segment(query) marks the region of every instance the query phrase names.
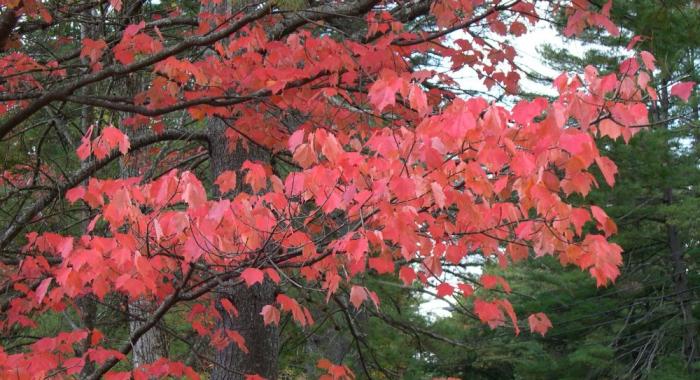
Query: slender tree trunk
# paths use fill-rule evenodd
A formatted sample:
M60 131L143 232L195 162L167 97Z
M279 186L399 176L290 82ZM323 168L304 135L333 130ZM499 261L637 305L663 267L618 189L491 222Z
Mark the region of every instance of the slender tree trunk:
M97 303L93 296L89 295L84 295L77 298L76 305L82 327L88 331L88 335L77 347L76 354L80 355L84 355L90 347L90 342L92 334L92 330L96 328L97 310ZM82 132L86 132L90 126L94 124L94 107L86 106L81 109L80 126ZM62 138L66 140L74 149L78 149L78 143L72 139L65 123L61 122L57 128L61 133ZM96 33L95 26L89 26L83 23L80 33L82 39L87 38L93 38ZM95 363L87 359L81 373L81 377L86 375L92 373L95 367ZM82 92L89 96L93 91L93 87L92 86L85 88ZM85 209L81 212L87 221L89 214L89 210ZM87 160L81 162L81 168L85 167L91 161ZM83 231L87 228L87 222L83 222L80 226ZM85 11L85 16L90 17L90 11ZM87 59L83 59L83 63L87 63ZM56 121L57 125L60 122Z
M672 271L671 275L677 302L683 323L682 332L682 353L688 364L688 368L692 370L692 364L697 361L699 354L697 324L692 313L691 295L688 283L687 265L684 256L685 250L676 226L672 222L666 221L667 240L667 244L669 251L669 259ZM668 88L668 80L663 80L661 88L660 105L658 114L659 120L668 120L670 115L669 111L670 107ZM666 205L670 205L674 202L673 195L673 188L669 187L664 188L663 200ZM666 154L669 162L672 155L671 148L667 139L666 144ZM664 125L668 129L670 125Z
M263 306L275 303L276 286L267 279L263 284L256 284L251 287L225 285L218 288L217 309L223 317L219 327L236 331L242 335L249 352L245 353L233 342L216 354L215 364L211 376L211 380L236 379L244 379L246 374L257 374L268 379L275 379L277 375L279 343L278 327L271 325L265 326L260 312ZM212 174L214 178L226 170L240 171L242 164L247 160L268 162L270 157L267 151L250 143L247 151L240 144L231 150L224 134L225 126L219 121L213 120L210 129L210 145L209 149ZM238 316L229 315L221 305L220 300L225 297L237 308ZM240 180L234 193L247 190Z
M168 357L168 339L160 323L142 335L134 345L132 351L132 364L134 368L154 362L163 357ZM132 333L140 328L149 318L158 305L147 298L129 301L127 306L129 331ZM143 175L147 168L154 164L148 150L140 150L134 152L130 152L127 161L120 161L121 178L127 178ZM120 92L132 98L143 88L143 82L137 73L124 78L118 86ZM143 4L143 0L127 0L123 2L122 14L132 22L137 22L135 15ZM119 125L120 129L132 139L146 132L145 127L135 130ZM132 115L127 113L120 113L120 119L124 119Z

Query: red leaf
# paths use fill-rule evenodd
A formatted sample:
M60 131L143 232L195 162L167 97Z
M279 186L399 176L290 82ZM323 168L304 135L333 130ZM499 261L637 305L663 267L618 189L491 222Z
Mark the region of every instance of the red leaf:
M361 237L357 239L349 240L346 245L346 251L349 257L354 261L359 261L364 259L365 255L369 251L368 241L366 237Z
M277 301L280 305L283 311L292 312L293 317L302 327L314 321L307 320L306 315L300 306L297 301L283 294L279 294L277 297Z
M613 220L606 214L604 210L597 206L593 205L591 209L593 216L598 223L598 228L605 232L606 236L609 236L617 232L617 227Z
M67 191L65 195L67 200L71 203L75 203L78 199L82 199L85 195L86 194L86 190L84 186L77 186Z
M512 321L516 336L517 335L519 335L520 330L517 322L517 318L511 303L507 300L497 300L498 305L503 309L504 309Z
M118 146L119 150L122 154L127 154L130 144L128 136L115 127L105 127L102 132L101 137L107 145L110 150Z
M296 131L289 137L287 145L290 152L294 152L297 147L302 143L304 139L305 133L303 129L299 129Z
M671 89L670 94L679 98L685 102L687 102L692 92L695 82L690 81L686 82L680 82L674 85Z
M367 298L368 294L366 288L357 285L353 285L351 289L350 296L350 301L356 309L359 309L362 304Z
M487 289L492 289L499 285L508 293L510 293L511 289L508 283L501 276L488 274L483 274L480 279L483 286Z
M383 257L379 257L375 258L371 258L367 261L369 262L369 267L377 271L378 274L390 273L394 273L394 262L391 258Z
M433 197L437 206L441 208L445 208L446 197L443 191L442 186L435 182L431 182L431 189Z
M227 329L226 334L230 340L231 339L238 346L240 350L247 354L249 351L245 343L245 340L241 334L236 331Z
M408 267L401 267L399 271L399 277L404 283L404 285L408 286L412 284L416 279L417 277L415 272L412 268Z
M281 280L278 271L272 268L265 268L264 271L267 275L275 284L279 284Z
M41 281L39 285L36 290L36 294L35 295L37 304L41 304L51 283L53 279L52 276Z
M279 326L280 318L280 314L279 310L275 307L271 305L265 305L262 309L261 313L259 314L263 316L264 323L266 326L272 323Z
M545 336L546 332L551 328L552 328L552 324L548 317L542 312L533 314L528 317L528 321L530 328L531 333L538 333L542 336Z
M89 59L91 67L95 70L99 69L99 65L96 64L100 59L107 45L104 40L93 40L85 37L82 41L82 48L80 54L81 58L87 57Z
M612 187L615 183L615 174L618 172L616 164L612 160L607 157L603 156L596 156L595 160L604 177L607 184Z
M250 287L256 283L262 284L264 280L264 273L262 270L255 268L247 268L241 273L241 277L245 282L248 287Z
M85 135L81 139L81 145L76 149L76 153L80 160L84 160L88 158L91 153L91 137L94 127L90 126L87 131Z
M134 36L145 27L145 21L142 21L138 24L131 24L126 27L124 31L124 36L127 37L132 37Z
M655 70L655 66L654 61L655 63L655 58L650 52L646 51L641 51L640 54L642 60L645 66L649 71L653 71Z
M379 79L373 83L368 92L369 100L380 113L386 106L391 106L395 104L396 94L404 84L404 80L400 78L393 72L384 69L380 75Z
M229 299L225 298L221 298L220 302L222 306L226 311L229 315L234 315L232 316L238 317L239 314L237 309Z
M548 104L546 99L542 98L537 98L532 101L523 100L519 102L515 105L512 110L512 114L513 120L517 123L522 125L526 125L530 123L536 117L542 114L542 113L546 108Z
M248 171L245 176L245 183L251 186L253 192L258 192L266 187L267 183L267 175L264 166L260 164L251 161L247 161L242 165L242 169L247 169Z
M460 283L457 285L464 297L469 297L473 294L474 290L472 286L468 284Z
M202 183L198 180L194 174L188 171L183 173L181 177L181 184L184 188L182 196L183 200L188 203L189 207L196 208L204 204L207 200L206 191Z
M427 103L427 98L425 94L421 88L415 84L411 84L409 92L409 102L412 108L416 110L422 117L430 112L430 108Z
M452 295L454 291L454 287L449 284L449 283L444 282L442 283L436 287L438 297L441 298Z
M236 187L236 172L228 170L220 174L214 183L219 187L221 193L224 194Z
M122 0L110 0L110 5L118 12L120 12L122 8Z
M496 327L500 326L504 324L504 316L502 312L496 303L489 302L478 299L474 301L474 311L475 313L483 323L487 323L492 329Z

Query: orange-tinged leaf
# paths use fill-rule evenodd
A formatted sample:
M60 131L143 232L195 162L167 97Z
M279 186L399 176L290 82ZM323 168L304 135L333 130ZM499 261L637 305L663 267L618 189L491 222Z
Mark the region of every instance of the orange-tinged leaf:
M262 270L255 268L247 268L241 273L241 277L245 282L248 287L250 287L255 284L258 283L262 284L264 280L264 273Z
M595 160L604 177L607 184L612 187L615 183L615 175L618 170L616 164L612 160L607 157L603 156L596 156Z
M531 333L538 333L544 337L547 331L552 328L552 324L548 317L542 312L533 314L528 317L528 321L530 328Z
M486 289L492 289L499 285L508 293L510 293L511 289L508 283L501 276L488 274L482 274L480 281Z
M313 322L313 321L308 320L306 315L297 301L283 294L279 294L276 299L280 305L282 310L289 312L291 312L293 317L302 327Z
M218 186L221 193L224 194L236 187L236 171L227 170L220 174L214 183Z
M464 297L470 297L472 294L473 296L474 291L473 287L471 285L463 283L460 283L457 285L459 289Z
M366 288L361 286L353 285L350 292L350 301L356 309L359 309L362 304L367 298L368 294Z
M444 282L443 282L436 287L437 292L437 296L440 298L444 298L446 296L450 296L452 295L454 291L454 287L448 283Z
M207 200L206 191L203 185L196 177L193 173L189 172L184 172L181 178L182 184L184 188L182 196L183 200L188 203L189 207L196 208L204 204Z
M233 341L238 347L238 348L246 354L250 352L245 343L245 340L241 334L236 331L227 329L226 332L227 337Z
M392 259L387 257L381 256L383 257L370 258L368 261L369 267L375 270L378 274L393 273L394 271L394 263Z
M501 310L496 303L486 301L478 299L474 300L474 311L481 321L481 322L486 323L493 329L504 324L504 316Z
M65 195L67 200L71 203L75 203L78 199L82 199L85 195L86 194L86 190L84 186L77 186L67 191Z
M399 278L403 281L404 285L408 286L410 285L415 281L417 277L415 272L412 268L403 266L405 267L400 267L399 274Z
M404 85L404 81L396 75L396 73L387 70L383 70L379 79L373 83L369 90L368 95L370 101L380 113L385 107L395 105L396 101L396 93L400 91L402 86Z
M264 323L266 326L273 323L276 325L279 325L280 319L280 311L275 307L271 305L264 305L260 314L261 316L262 314Z
M118 146L120 152L123 154L127 153L130 146L129 137L118 129L110 126L103 129L101 135L101 139L106 143L110 150Z
M225 298L221 298L220 302L225 311L230 315L237 317L239 313L237 309L229 299Z
M247 161L242 165L242 169L246 169L248 170L244 177L245 183L251 186L252 190L256 193L265 188L267 184L267 176L266 171L263 165L251 161Z
M520 330L517 322L517 318L514 310L511 303L507 300L503 299L496 301L501 308L506 311L513 324L514 329L516 335L519 335Z

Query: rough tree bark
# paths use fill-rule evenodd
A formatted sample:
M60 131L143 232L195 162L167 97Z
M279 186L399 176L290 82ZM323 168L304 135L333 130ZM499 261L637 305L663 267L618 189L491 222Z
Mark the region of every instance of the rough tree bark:
M229 315L218 300L217 309L223 317L220 324L222 328L236 331L242 335L249 351L245 353L233 342L215 354L215 364L211 374L211 380L236 379L244 379L246 374L257 374L269 379L275 379L277 375L277 363L279 347L279 329L273 325L265 326L260 312L263 306L275 303L276 285L267 279L263 284L256 284L251 287L225 285L218 288L219 300L226 297L238 310L238 316ZM209 130L210 142L209 149L212 174L214 178L226 170L240 171L242 165L246 160L270 162L270 155L266 150L251 143L245 150L240 143L232 149L229 147L228 140L224 134L226 127L221 121L212 120ZM233 194L247 190L240 180Z

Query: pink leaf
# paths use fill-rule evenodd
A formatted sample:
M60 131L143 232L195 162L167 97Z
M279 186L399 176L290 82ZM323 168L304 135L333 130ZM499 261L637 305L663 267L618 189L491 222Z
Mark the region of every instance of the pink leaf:
M44 279L39 285L36 290L36 294L35 294L37 301L38 304L41 304L53 279L54 278L50 277L45 279Z
M531 333L538 333L543 336L545 335L548 330L552 327L552 324L548 317L543 313L539 313L533 314L528 317L528 321L530 328Z
M690 81L686 82L680 82L676 84L672 87L670 91L671 95L675 96L681 99L685 102L687 102L692 92L695 82Z
M250 287L256 283L262 284L264 279L264 273L262 270L255 268L247 268L241 273L241 277L245 282L248 287Z

